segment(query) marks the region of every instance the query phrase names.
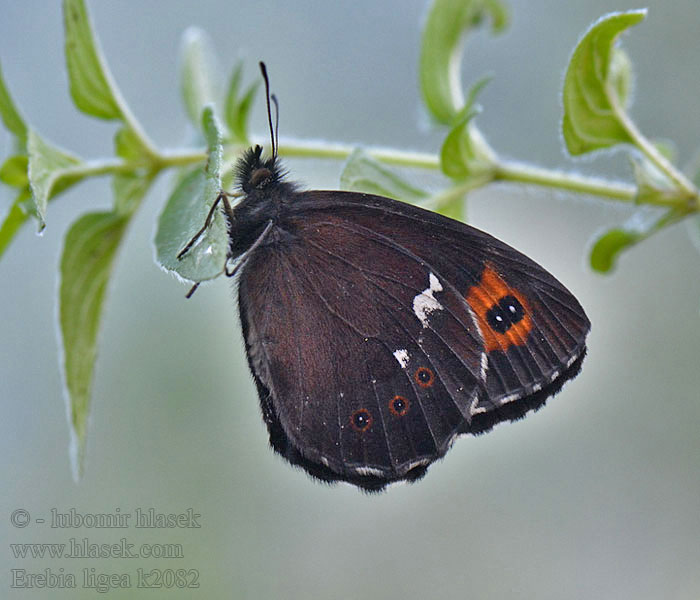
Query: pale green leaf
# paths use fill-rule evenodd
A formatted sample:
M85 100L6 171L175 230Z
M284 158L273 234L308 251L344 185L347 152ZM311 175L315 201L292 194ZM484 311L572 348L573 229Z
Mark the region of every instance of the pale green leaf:
M619 254L664 228L677 222L687 216L686 209L669 209L665 210L652 206L646 205L639 208L622 226L613 228L597 236L592 246L589 259L593 269L602 273L611 271L614 267Z
M234 69L230 79L226 97L224 113L226 122L236 140L244 144L249 145L248 129L248 124L250 113L260 82L257 81L250 85L241 96L240 92L242 76L243 64L239 61Z
M72 435L71 456L75 475L79 479L83 469L93 374L97 349L97 339L106 289L116 253L129 221L126 217L110 212L96 212L84 215L73 224L66 235L60 265L59 321L63 354L63 368L69 411L69 423Z
M207 216L221 189L221 171L223 159L222 134L221 127L212 106L208 104L203 111L201 121L208 147L208 158L206 171L197 169L180 181L168 201L160 216L155 240L157 259L161 266L187 280L198 282L217 277L223 271L228 253L228 238L221 210L217 210L208 228L185 255L178 259L178 255L205 223Z
M0 116L6 128L19 140L21 149L26 145L27 131L27 127L24 121L16 107L5 83L1 68L0 69Z
M72 98L79 109L87 114L104 119L119 119L123 118L118 91L109 71L95 34L84 0L63 0L66 60Z
M433 199L434 207L435 211L445 216L459 221L466 222L467 215L466 212L466 193L460 186L456 186L443 191Z
M149 173L142 174L138 173L129 173L127 174L117 174L112 179L112 188L114 200L114 212L121 215L129 215L133 214L148 191L153 180L153 174Z
M657 151L668 161L672 163L676 161L678 154L678 150L676 146L672 140L665 139L663 140L653 140L653 144Z
M589 258L591 267L596 271L602 273L606 273L610 271L614 268L619 253L638 242L640 238L639 232L625 230L620 228L614 228L607 231L596 239L592 247Z
M207 145L208 160L207 167L207 172L208 178L217 186L216 191L218 192L220 188L222 161L223 163L223 134L221 122L216 116L213 104L208 104L203 109L201 113L201 124Z
M231 124L229 120L231 115L235 112L236 106L239 96L240 89L242 84L243 72L243 60L238 60L232 70L227 89L224 114L228 124L230 127Z
M123 126L118 129L114 138L115 153L126 160L131 161L146 161L149 157L148 149L143 146L142 139L128 126Z
M28 177L27 173L28 167L28 157L25 155L16 155L8 158L0 167L0 181L11 186L22 189L28 186Z
M31 195L28 189L21 191L11 206L7 214L3 219L0 228L0 258L14 238L16 234L29 217L29 213L25 207L26 202L30 199Z
M77 175L71 172L71 168L82 163L78 158L45 142L35 131L29 130L27 147L29 156L28 169L29 180L41 228L45 227L45 218L47 205L50 198L82 179L82 175Z
M180 71L182 95L187 113L193 125L199 129L202 112L206 105L216 103L219 98L219 79L215 56L210 38L203 30L195 27L189 27L183 34L181 50L181 64Z
M475 113L470 113L464 117L462 121L449 132L441 148L440 157L441 170L449 177L456 179L465 179L472 176L482 176L493 170L495 163L495 156L492 150L477 128L470 122Z
M628 55L622 48L617 47L613 47L610 65L609 78L610 84L618 101L620 106L624 109L628 109L633 77L632 65Z
M460 77L460 66L464 36L471 29L477 26L488 16L492 19L494 33L502 30L507 24L507 10L500 0L434 0L430 7L423 31L419 68L420 84L424 102L430 114L438 121L445 124L453 124L453 120L465 104Z
M510 18L509 9L507 5L500 0L484 0L484 10L481 15L489 15L492 21L492 32L497 33L502 32L509 24Z
M415 203L428 199L428 193L412 185L394 171L374 159L361 149L355 149L347 160L340 177L340 189L384 196L408 202Z
M568 65L564 83L563 96L564 113L561 130L568 150L573 156L618 144L632 141L626 123L625 107L629 90L630 72L629 60L615 46L617 38L623 31L645 19L646 9L619 13L613 13L602 18L593 25L578 43Z
M228 238L224 221L221 211L217 210L211 224L198 241L180 261L176 257L204 224L210 209L217 196L206 192L207 178L203 169L199 168L193 171L181 180L169 198L159 218L155 241L157 260L161 267L178 275L182 278L190 281L197 282L215 278L223 272L228 250Z
M635 200L638 204L658 204L667 201L672 202L677 196L677 191L673 183L668 178L665 173L644 157L636 157L632 159L634 176L637 187L637 192Z
M467 217L466 212L466 200L464 196L458 198L454 198L451 202L443 204L435 210L444 216L462 222L466 222Z

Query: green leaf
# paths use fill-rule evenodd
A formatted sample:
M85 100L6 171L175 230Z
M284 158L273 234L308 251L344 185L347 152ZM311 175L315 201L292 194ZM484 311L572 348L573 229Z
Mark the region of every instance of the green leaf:
M151 173L142 174L136 173L118 174L112 178L112 187L114 199L114 212L118 214L127 216L133 214L140 204L152 184L154 175Z
M63 353L63 371L69 407L69 416L72 439L71 455L75 476L79 479L83 469L90 400L100 321L107 285L117 250L125 232L128 218L109 212L95 212L84 215L73 224L66 235L60 265L59 320Z
M82 163L79 159L47 143L34 131L30 130L28 136L28 175L41 230L45 225L45 218L48 200L54 196L80 180L82 176L71 173L71 168Z
M128 161L145 161L149 158L148 150L144 146L140 137L128 126L123 126L117 130L114 139L115 153L121 157Z
M84 0L63 0L65 36L65 47L67 67L72 98L79 109L87 114L104 119L122 119L123 115L119 94L108 68L93 29Z
M562 131L569 154L577 155L621 143L633 142L628 129L625 107L628 95L630 76L629 60L615 45L618 36L625 30L643 20L646 15L646 9L619 13L613 13L602 18L590 28L577 45L567 67L563 91L564 114L562 124Z
M29 217L29 212L23 207L31 197L30 191L26 189L21 191L11 206L0 227L0 258L14 238L16 234Z
M462 186L455 186L444 191L434 198L435 207L435 211L445 216L459 221L466 222L466 193Z
M413 186L392 170L374 159L362 150L358 148L353 151L346 162L340 177L340 189L384 196L412 203L420 202L428 198L428 193Z
M622 48L614 47L612 53L609 75L610 83L619 102L619 106L626 110L629 105L629 99L633 78L632 65L628 55Z
M228 247L228 238L221 210L215 212L213 221L196 243L181 259L176 258L179 253L203 226L212 205L221 190L221 170L223 159L222 134L219 122L215 116L212 105L207 105L202 114L202 126L208 146L209 157L206 171L197 169L181 180L173 192L160 216L155 241L158 262L165 269L175 273L186 280L198 282L214 278L222 273L227 259Z
M635 199L636 204L661 204L673 201L677 197L678 193L674 185L663 172L647 159L643 157L637 158L636 156L632 161L634 175L637 186L637 193Z
M215 114L213 105L206 105L202 113L202 129L204 133L207 146L208 159L206 168L205 197L217 197L222 188L221 175L223 160L223 134L221 124Z
M610 272L614 267L616 259L621 252L646 239L656 232L681 220L688 215L686 207L680 209L674 208L663 210L657 207L647 205L641 207L620 227L613 228L598 236L592 246L590 257L590 263L593 269L602 273Z
M228 246L228 238L222 214L218 209L211 224L200 239L181 260L177 260L177 255L204 224L211 206L217 196L205 193L206 181L205 172L201 168L193 171L181 180L169 198L159 218L155 241L157 260L161 267L189 281L197 282L215 278L222 273L227 256Z
M20 142L22 149L26 145L27 131L27 127L15 105L6 86L0 67L0 116L5 126Z
M250 85L240 97L239 92L241 85L243 66L242 61L239 61L233 71L230 79L226 97L224 114L227 125L233 134L236 140L246 145L250 144L248 133L248 125L250 113L260 82L257 81Z
M218 184L220 184L221 169L223 158L223 148L222 144L223 137L222 126L215 113L215 109L213 104L209 104L204 107L201 113L201 123L207 145L207 150L209 157L207 169L208 175Z
M202 111L207 104L215 103L219 97L218 83L219 79L215 56L209 36L202 30L195 27L190 27L184 32L182 40L180 73L181 79L181 90L187 114L195 127L199 128Z
M11 186L22 189L28 187L28 177L27 173L28 167L28 157L25 155L16 155L8 158L0 168L0 181Z
M471 121L475 115L473 111L463 117L447 136L441 149L440 158L441 170L449 177L456 179L464 179L474 176L482 177L494 169L496 159L493 151L481 134Z
M452 125L454 119L465 103L460 80L460 68L463 40L465 33L478 25L488 16L493 21L492 29L494 33L500 32L506 27L508 19L506 7L500 0L433 0L426 20L422 39L419 72L421 89L425 105L432 116L439 122Z
M495 34L501 32L508 27L510 19L509 8L500 0L484 0L484 12L481 14L488 14L492 21L492 30Z
M640 240L640 233L620 228L614 228L609 230L596 239L592 247L590 254L590 263L592 268L597 272L604 273L611 271L614 267L618 256L622 251L635 244Z

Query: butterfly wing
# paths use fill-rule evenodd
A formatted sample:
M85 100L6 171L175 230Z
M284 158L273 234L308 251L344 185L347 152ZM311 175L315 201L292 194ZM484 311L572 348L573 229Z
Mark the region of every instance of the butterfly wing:
M578 370L585 350L584 339L590 325L577 301L559 282L531 260L484 233L438 215L384 198L343 192L306 192L295 194L291 213L279 222L269 244L259 247L243 268L240 279L239 304L251 369L256 379L273 447L287 458L323 480L344 480L369 489L378 489L394 480L419 478L430 463L444 454L459 433L484 431L500 420L516 418L538 406Z

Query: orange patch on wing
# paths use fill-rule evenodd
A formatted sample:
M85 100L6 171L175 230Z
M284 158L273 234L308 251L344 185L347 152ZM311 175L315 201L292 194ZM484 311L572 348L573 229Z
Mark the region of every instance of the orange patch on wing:
M479 284L470 287L466 296L466 300L476 317L484 342L486 352L497 350L505 351L512 346L520 346L525 345L527 337L533 326L531 318L529 305L525 297L516 289L508 285L495 270L487 264L482 274ZM510 325L505 331L499 332L489 323L488 316L489 311L496 308L501 300L510 296L514 298L523 306L524 314L519 321Z

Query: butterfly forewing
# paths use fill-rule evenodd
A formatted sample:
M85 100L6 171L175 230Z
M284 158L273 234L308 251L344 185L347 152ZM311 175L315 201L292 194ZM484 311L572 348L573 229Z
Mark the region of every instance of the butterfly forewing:
M362 240L382 235L387 237L404 250L420 257L461 293L476 321L481 339L481 347L488 355L487 384L488 393L481 402L483 406L504 404L539 392L563 374L585 351L585 340L590 324L580 304L564 286L535 262L491 236L471 227L410 205L375 196L337 192L332 197L332 207L325 192L308 192L300 195L299 209L312 221L326 219L330 213Z

